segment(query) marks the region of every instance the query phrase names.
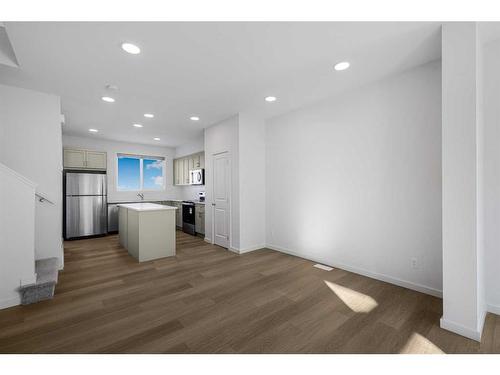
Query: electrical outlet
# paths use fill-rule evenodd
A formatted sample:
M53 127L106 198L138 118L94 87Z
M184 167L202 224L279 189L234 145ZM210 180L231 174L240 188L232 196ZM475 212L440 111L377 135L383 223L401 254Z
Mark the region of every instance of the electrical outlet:
M410 259L410 265L412 269L417 269L419 268L419 264L418 259L417 257L413 257L411 258Z

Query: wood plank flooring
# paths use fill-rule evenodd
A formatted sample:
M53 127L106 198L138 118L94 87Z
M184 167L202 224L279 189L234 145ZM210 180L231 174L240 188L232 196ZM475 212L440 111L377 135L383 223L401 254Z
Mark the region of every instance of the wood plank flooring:
M61 272L54 299L31 305L0 310L0 353L443 353L500 353L500 317L488 314L481 344L438 328L443 306L440 299L337 269L328 272L312 267L313 262L265 249L239 256L219 247L205 243L202 239L177 232L177 257L137 264L119 244L117 236L65 242L65 270Z

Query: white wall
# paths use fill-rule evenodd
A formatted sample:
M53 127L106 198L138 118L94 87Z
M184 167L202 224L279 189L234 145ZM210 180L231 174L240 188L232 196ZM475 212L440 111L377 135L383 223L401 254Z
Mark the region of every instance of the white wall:
M500 40L484 45L484 82L483 87L484 107L484 226L485 265L486 281L485 279L486 299L489 311L500 314L500 105L500 69Z
M212 178L213 154L228 151L231 156L231 212L230 245L231 250L241 253L258 249L265 247L265 134L265 122L263 118L249 112L242 112L229 119L205 129L205 151L206 183L205 187L207 196L205 238L211 239L212 235Z
M436 295L441 292L441 98L441 64L437 61L373 84L270 120L267 127L266 162L266 212L267 246L320 262L378 278ZM418 269L411 269L409 260L414 257L418 259Z
M190 155L196 153L204 151L205 144L204 143L204 132L201 135L192 141L186 144L179 146L175 149L175 158L178 158ZM179 186L180 195L180 199L187 200L198 200L199 197L198 192L205 192L205 185L194 185L192 186Z
M480 74L477 27L476 23L471 22L445 23L442 28L442 167L443 190L443 316L441 320L442 327L474 339L480 340L485 311L481 285L482 272L481 267L482 242L481 179L482 169L480 136L481 130L480 98L478 98L478 83Z
M485 172L485 145L484 96L484 50L481 41L479 29L476 23L476 122L476 150L477 170L476 177L477 189L476 193L477 209L477 224L476 222L477 234L476 244L477 252L477 305L478 315L477 330L482 332L485 316L487 311L486 294L485 235Z
M201 135L190 142L175 148L175 158L178 158L190 155L196 153L204 151L205 144L204 143L204 133L201 134Z
M126 153L153 156L160 156L165 158L166 162L166 189L162 191L144 192L144 196L145 200L154 200L181 199L179 188L173 185L173 162L175 151L173 148L152 146L139 144L134 144L104 140L99 139L95 137L93 138L79 137L64 135L63 140L64 147L73 148L81 148L90 150L103 151L107 152L107 170L108 192L108 202L122 201L127 200L133 201L140 200L136 192L117 191L116 184L116 157L118 153Z
M205 129L205 142L206 192L205 225L205 236L208 240L212 240L212 206L209 204L213 201L212 191L213 155L217 153L226 152L230 153L231 163L231 216L230 221L231 225L230 232L230 247L238 250L240 246L240 242L239 197L239 137L238 133L239 117L237 115Z
M0 113L2 113L0 147L0 162L31 180L37 184L37 190L47 196L55 205L37 202L36 207L35 238L37 259L51 257L59 258L61 267L63 263L62 232L62 150L60 116L60 98L56 96L29 90L0 85Z
M266 202L265 191L265 143L266 125L264 119L252 113L240 112L239 117L239 185L240 189L239 193L240 205L240 252L245 252L265 247L266 239L265 224L265 206Z

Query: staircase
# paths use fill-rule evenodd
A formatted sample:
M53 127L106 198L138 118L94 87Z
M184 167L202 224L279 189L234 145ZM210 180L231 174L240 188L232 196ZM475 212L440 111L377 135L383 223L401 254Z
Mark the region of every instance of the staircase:
M35 284L20 286L21 300L21 304L25 305L38 302L44 300L53 298L56 284L58 280L58 258L48 258L35 261L36 282Z
M0 280L0 309L6 308L21 304L28 304L52 298L58 278L59 257L36 260L35 249L36 244L35 233L35 211L37 201L49 207L53 202L36 190L37 185L22 175L0 163Z

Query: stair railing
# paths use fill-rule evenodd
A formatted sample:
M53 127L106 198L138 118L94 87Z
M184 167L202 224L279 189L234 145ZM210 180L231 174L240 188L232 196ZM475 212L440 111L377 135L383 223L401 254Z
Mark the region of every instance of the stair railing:
M35 195L39 201L40 202L44 203L45 202L49 203L53 205L55 205L55 203L42 194L38 192L36 192Z

